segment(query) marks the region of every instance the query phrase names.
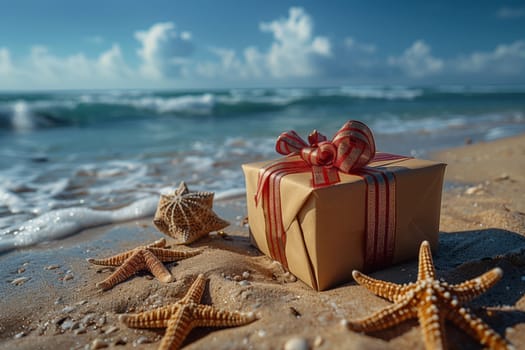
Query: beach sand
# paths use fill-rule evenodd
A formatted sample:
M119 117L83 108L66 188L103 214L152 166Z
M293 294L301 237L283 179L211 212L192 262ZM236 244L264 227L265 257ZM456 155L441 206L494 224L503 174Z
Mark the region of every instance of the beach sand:
M101 348L106 345L118 349L156 349L165 330L134 330L119 323L117 314L146 310L173 302L182 296L199 272L210 278L202 302L229 310L254 311L260 319L244 327L217 329L197 329L191 332L184 344L186 349L283 349L289 338L300 337L306 339L311 349L424 349L421 330L416 321L410 321L384 331L366 335L349 331L341 325L341 320L359 318L390 304L352 282L328 291L316 292L286 273L278 264L263 256L250 244L248 230L241 222L245 214L244 198L215 204L215 210L233 223L226 230L229 240L215 234L193 245L205 249L201 255L167 265L176 279L172 283L164 284L144 273L103 292L94 285L109 275L109 270L86 263L87 257L105 257L163 237L149 219L91 229L63 240L0 255L1 275L0 349L34 349ZM525 181L525 135L488 143L479 143L437 153L431 158L449 163L441 216L440 249L434 257L438 276L452 283L475 277L495 266L502 267L504 278L493 288L469 304L472 310L519 349L525 347L525 199L523 192ZM417 276L417 260L372 273L373 277L399 283L414 281ZM454 327L449 325L447 336L451 349L480 349L473 340ZM235 281L246 272L246 282ZM19 285L10 283L17 278Z

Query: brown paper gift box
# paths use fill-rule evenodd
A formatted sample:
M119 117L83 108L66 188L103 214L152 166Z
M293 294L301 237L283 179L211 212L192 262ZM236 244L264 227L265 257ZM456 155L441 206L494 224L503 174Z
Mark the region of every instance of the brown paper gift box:
M351 280L351 273L353 269L368 270L364 265L365 221L365 181L359 176L340 173L341 182L330 186L315 189L311 187L311 172L287 175L282 180L280 188L283 222L287 238L285 250L289 271L316 290L325 290ZM433 248L437 248L442 188L445 164L419 159L410 158L406 159L375 162L368 166L387 170L394 173L396 188L396 228L393 263L416 257L420 244L424 240L428 240ZM261 205L255 206L254 196L257 188L258 170L271 162L266 161L242 165L246 181L247 203L250 232L253 241L264 254L271 257L266 239L264 213Z

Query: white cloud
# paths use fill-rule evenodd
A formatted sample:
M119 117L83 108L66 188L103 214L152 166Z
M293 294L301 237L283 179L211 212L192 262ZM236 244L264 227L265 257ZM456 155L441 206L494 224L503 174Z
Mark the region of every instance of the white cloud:
M13 71L13 67L10 55L10 51L6 48L2 47L0 47L0 76L6 76L10 75Z
M420 78L438 73L442 71L444 64L443 60L432 56L430 46L426 44L423 40L416 40L410 47L405 50L401 56L395 57L392 56L388 58L388 65L399 68L410 77L416 78Z
M193 52L193 45L191 41L191 33L185 31L178 33L173 22L162 22L152 25L147 31L136 31L135 38L140 42L142 46L137 52L142 60L140 71L143 76L150 79L158 79L176 77L180 75L183 67L187 62L186 58Z
M287 18L282 18L269 22L260 23L259 28L262 32L271 33L273 37L273 41L268 49L263 51L254 46L246 47L239 56L234 50L222 48L211 48L210 51L219 58L218 62L204 62L197 64L196 73L209 78L216 77L222 77L227 79L274 78L280 79L287 78L305 78L323 74L325 62L333 57L331 41L327 37L313 35L313 22L310 16L300 7L291 7Z
M266 23L260 23L260 31L273 33L274 40L266 56L266 65L271 75L278 78L293 77L306 77L315 75L319 72L316 64L318 57L331 57L331 44L328 38L320 36L312 37L313 27L313 23L310 16L301 7L292 7L289 11L289 17Z
M513 75L525 72L525 41L519 40L509 44L499 44L493 51L487 52L475 52L465 57L458 59L456 63L457 71L469 73L474 73L483 72L488 74L507 75L505 76Z
M497 17L501 19L515 19L523 17L525 17L525 8L524 8L503 7L499 9L497 13Z

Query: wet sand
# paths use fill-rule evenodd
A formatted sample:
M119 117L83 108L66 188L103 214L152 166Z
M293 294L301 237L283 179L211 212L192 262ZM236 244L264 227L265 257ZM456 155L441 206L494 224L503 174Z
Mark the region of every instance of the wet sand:
M246 326L228 329L197 329L190 334L184 344L186 349L282 349L288 340L295 337L305 338L311 349L373 349L424 348L420 327L413 321L379 332L366 335L349 331L341 325L341 320L362 317L389 304L352 282L324 292L316 292L284 271L280 265L261 255L250 243L247 227L242 225L245 209L244 199L215 203L215 210L233 224L225 230L229 239L214 234L185 249L201 248L205 251L197 256L167 265L175 278L174 282L165 284L142 273L104 292L94 285L109 275L109 270L86 262L87 257L105 257L164 237L153 225L149 219L87 230L70 238L0 255L2 309L0 313L0 349L35 349L102 348L106 346L118 349L156 349L165 330L134 330L119 323L117 314L147 310L173 302L182 296L198 274L203 273L210 279L203 298L203 303L229 310L254 311L260 319ZM525 183L525 135L488 143L475 144L434 154L431 158L449 163L441 216L440 250L434 257L438 276L452 283L475 277L495 266L502 267L504 277L494 288L468 304L471 309L518 348L525 348L525 198L522 193ZM417 261L413 260L372 274L376 278L400 283L414 281L417 276ZM480 349L472 339L450 325L447 329L450 349Z

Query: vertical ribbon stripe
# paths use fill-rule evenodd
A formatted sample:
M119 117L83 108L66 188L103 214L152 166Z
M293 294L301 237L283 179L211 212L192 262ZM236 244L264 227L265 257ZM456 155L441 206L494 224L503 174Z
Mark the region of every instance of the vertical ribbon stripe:
M364 253L364 264L367 269L372 270L388 265L392 261L394 252L396 220L395 193L396 188L394 174L389 171L376 169L368 167L360 170L356 175L362 176L366 184L366 229Z

